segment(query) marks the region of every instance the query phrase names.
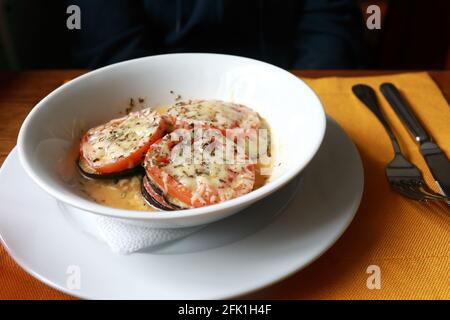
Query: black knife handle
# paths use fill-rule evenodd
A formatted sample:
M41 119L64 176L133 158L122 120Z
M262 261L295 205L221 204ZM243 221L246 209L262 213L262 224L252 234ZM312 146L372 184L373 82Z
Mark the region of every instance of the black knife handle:
M422 126L418 120L412 112L410 107L403 97L399 91L393 84L389 83L383 83L380 87L380 89L383 94L396 113L397 115L406 126L413 137L418 143L421 143L432 140L428 134Z

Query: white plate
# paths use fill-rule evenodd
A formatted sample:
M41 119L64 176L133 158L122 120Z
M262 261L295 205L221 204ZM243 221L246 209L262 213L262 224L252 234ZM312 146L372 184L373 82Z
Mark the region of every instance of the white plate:
M29 273L49 285L74 296L93 299L211 299L235 297L261 288L288 276L309 264L327 250L340 236L352 220L361 200L363 188L363 171L361 161L356 148L340 127L328 118L326 135L322 147L303 175L303 180L299 193L294 181L263 204L259 203L234 216L210 225L193 235L155 250L125 256L113 255L105 244L79 229L74 221L63 214L56 201L35 185L20 167L16 150L9 155L0 172L0 233L2 242L11 256ZM68 289L67 284L71 266L80 268L80 289ZM291 194L291 203L281 210L273 204L287 203Z

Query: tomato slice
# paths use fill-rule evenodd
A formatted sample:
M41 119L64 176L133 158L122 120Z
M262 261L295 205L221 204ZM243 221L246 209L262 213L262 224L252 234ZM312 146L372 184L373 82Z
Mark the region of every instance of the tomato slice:
M147 175L155 185L159 188L169 197L177 202L181 202L182 206L192 208L205 206L228 200L247 193L253 190L255 179L255 166L249 163L235 164L230 164L225 161L221 162L204 156L201 161L196 161L193 157L185 159L181 162L176 159L179 149L174 151L174 147L181 143L179 131L185 129L177 129L150 147L144 162L144 166ZM217 151L226 143L234 144L232 140L227 140L222 136L223 140L217 139L200 143L196 141L183 139L183 143L191 143L191 150L199 146L203 150L211 150L207 148L214 143ZM217 135L221 135L220 130Z
M191 207L201 206L196 203L194 205L191 200L192 198L192 190L184 186L173 178L172 176L165 175L163 170L159 170L157 166L152 166L147 169L146 173L150 176L153 181L168 194Z
M142 161L150 146L164 135L166 130L166 121L156 112L149 109L143 109L143 110L131 113L126 116L88 130L81 140L80 149L80 154L86 161L93 170L101 174L116 173L138 166Z

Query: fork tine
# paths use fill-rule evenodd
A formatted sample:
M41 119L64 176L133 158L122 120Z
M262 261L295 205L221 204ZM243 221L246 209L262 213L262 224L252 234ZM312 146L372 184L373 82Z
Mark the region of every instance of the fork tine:
M427 200L422 197L418 198L418 197L410 193L398 188L394 187L393 190L407 198L418 201L425 201Z
M417 186L412 185L408 183L404 185L406 186L405 187L412 192L420 196L425 200L438 200L438 198L421 191Z
M445 201L448 199L448 198L439 194L429 194L421 190L421 189L425 184L420 180L405 180L400 184L405 188L406 188L411 192L418 196L418 197L422 197L422 200Z
M425 182L419 179L420 180L411 180L405 181L405 184L414 192L422 194L424 197L430 200L446 200L446 197L442 195L436 193L429 188L425 183ZM429 189L432 192L428 192Z
M439 193L438 193L433 190L423 181L418 181L418 183L421 189L427 193L438 198L442 200L450 200L450 197L448 197Z
M398 182L391 182L391 185L394 190L399 193L408 198L419 201L424 201L426 200L423 194L418 194L415 192L414 192L408 188L404 188L407 186L403 184Z
M393 184L394 189L398 192L407 197L414 200L421 201L425 202L431 200L429 201L446 200L441 197L437 197L432 195L428 195L427 193L421 191L418 186L417 181L402 180L394 183Z

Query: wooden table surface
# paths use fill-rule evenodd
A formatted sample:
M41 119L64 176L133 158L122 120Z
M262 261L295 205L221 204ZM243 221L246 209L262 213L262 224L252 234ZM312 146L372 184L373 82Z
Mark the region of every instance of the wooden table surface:
M6 157L16 144L18 132L23 121L34 105L49 93L66 81L87 72L84 70L48 70L46 71L4 72L0 72L0 164L2 164ZM325 70L323 71L293 71L297 76L313 78L333 76L364 76L399 73L399 71L339 71ZM450 96L450 71L429 71L429 73L438 85L448 101ZM259 297L257 294L249 298ZM276 297L276 289L274 289L274 294Z

